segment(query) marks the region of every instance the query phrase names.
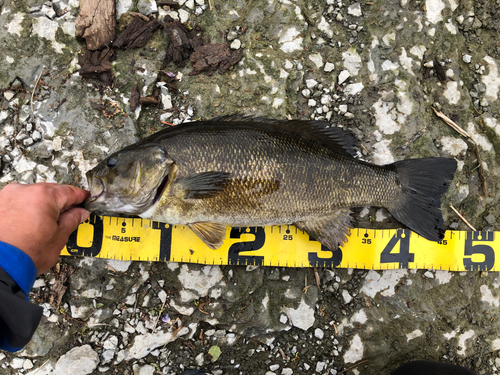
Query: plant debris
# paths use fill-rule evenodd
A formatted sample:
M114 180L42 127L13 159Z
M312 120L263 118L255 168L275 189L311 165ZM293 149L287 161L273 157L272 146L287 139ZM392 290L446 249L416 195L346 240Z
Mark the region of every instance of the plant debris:
M120 48L127 48L131 49L144 47L144 46L155 31L161 27L161 25L157 20L153 19L146 22L138 15L136 15L126 28L118 37L113 43L113 47Z

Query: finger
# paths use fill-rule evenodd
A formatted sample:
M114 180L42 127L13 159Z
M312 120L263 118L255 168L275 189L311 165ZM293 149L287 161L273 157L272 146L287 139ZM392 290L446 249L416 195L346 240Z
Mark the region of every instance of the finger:
M59 227L61 231L61 236L65 237L65 241L72 232L76 230L79 224L87 220L90 214L85 208L76 207L67 210L60 215L58 221Z
M60 211L63 211L70 207L82 203L89 195L90 197L90 192L71 185L57 185L53 186L56 203Z

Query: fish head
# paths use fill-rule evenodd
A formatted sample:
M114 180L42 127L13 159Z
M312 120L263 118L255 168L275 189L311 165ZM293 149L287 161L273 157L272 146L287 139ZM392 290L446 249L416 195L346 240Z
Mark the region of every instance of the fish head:
M98 214L125 214L138 215L148 209L159 198L169 179L169 172L175 164L163 148L158 145L149 145L143 146L133 145L110 155L86 174L91 195L84 203L85 209Z

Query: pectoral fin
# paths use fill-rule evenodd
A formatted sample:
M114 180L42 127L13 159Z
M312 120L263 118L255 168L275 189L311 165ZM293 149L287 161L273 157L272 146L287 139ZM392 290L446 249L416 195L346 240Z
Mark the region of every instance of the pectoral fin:
M217 194L222 190L223 190L229 177L230 173L214 171L210 171L208 172L203 172L191 175L179 181L179 185L185 190L185 199L201 199L211 197Z
M340 209L334 214L327 217L316 218L305 221L296 222L295 224L299 229L303 230L316 240L327 247L331 250L337 250L339 245L341 245L347 241L347 236L349 233L349 229L352 228L350 217L350 210L346 209Z
M188 224L188 227L208 246L212 249L217 249L222 245L224 240L226 236L226 227L222 224L210 222L199 222Z

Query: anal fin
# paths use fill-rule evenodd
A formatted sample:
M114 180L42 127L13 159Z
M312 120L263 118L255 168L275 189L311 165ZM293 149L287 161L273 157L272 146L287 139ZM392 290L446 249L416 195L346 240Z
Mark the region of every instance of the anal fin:
M337 250L339 245L341 245L347 241L347 236L352 225L350 219L350 209L341 209L329 216L317 218L312 218L308 220L294 223L298 228L306 232L313 238L333 251Z
M206 245L212 249L217 249L222 245L224 240L226 236L226 227L222 224L211 222L197 222L188 224L188 226Z

